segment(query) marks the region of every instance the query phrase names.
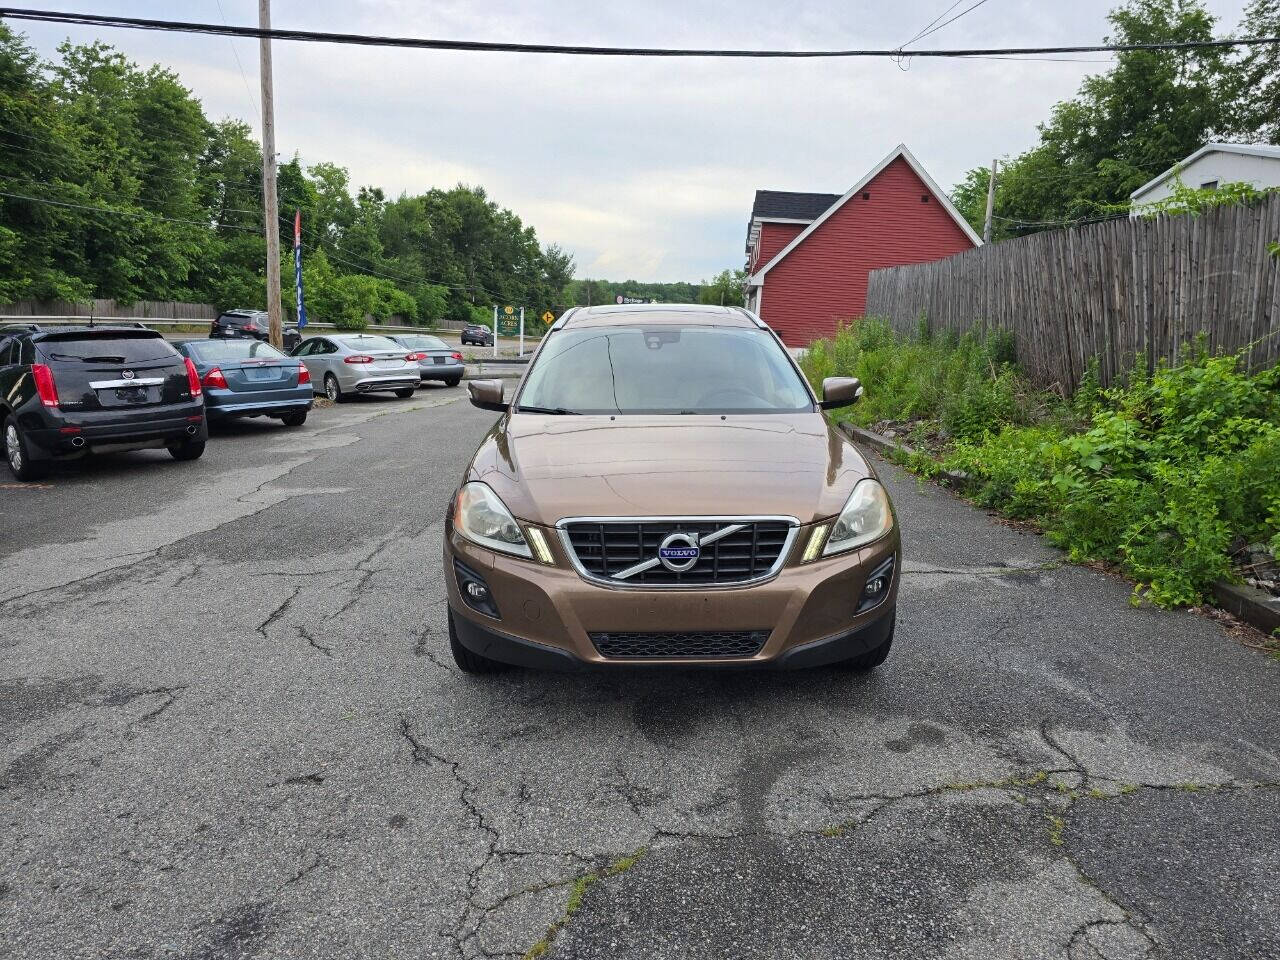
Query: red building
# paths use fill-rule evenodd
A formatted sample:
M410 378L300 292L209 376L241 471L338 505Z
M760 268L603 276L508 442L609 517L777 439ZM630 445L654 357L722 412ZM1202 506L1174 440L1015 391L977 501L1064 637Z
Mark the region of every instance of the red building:
M923 262L944 258L981 244L981 240L904 144L899 146L843 195L760 191L756 193L747 243L748 304L790 346L804 346L816 338L832 334L839 323L864 314L869 270Z

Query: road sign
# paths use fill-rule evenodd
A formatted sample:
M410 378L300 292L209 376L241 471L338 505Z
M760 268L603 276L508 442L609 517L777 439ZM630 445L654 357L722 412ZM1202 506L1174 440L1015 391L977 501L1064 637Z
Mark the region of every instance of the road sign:
M554 322L555 318L554 314L550 311L545 311L541 318L543 323L549 326Z

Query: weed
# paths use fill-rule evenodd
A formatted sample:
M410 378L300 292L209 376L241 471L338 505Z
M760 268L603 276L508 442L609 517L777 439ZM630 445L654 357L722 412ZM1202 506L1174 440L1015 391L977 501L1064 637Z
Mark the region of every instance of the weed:
M929 420L944 443L940 458L921 451L895 459L922 477L935 477L944 470L965 472L974 501L1036 525L1075 562L1113 563L1138 582L1133 599L1172 607L1200 604L1216 580L1231 576L1229 557L1233 543L1266 543L1280 556L1280 365L1254 374L1243 372L1239 355L1211 356L1200 340L1177 368L1163 363L1150 373L1138 362L1110 388L1101 388L1096 364L1090 364L1075 394L1069 399L1032 389L1016 365L1012 341L1005 333L904 337L896 335L884 321L866 318L841 329L833 339L814 344L804 362L806 373L817 382L826 375L854 375L862 379L867 392L861 403L836 414L864 426L887 420L914 423L917 434L927 431L918 421Z

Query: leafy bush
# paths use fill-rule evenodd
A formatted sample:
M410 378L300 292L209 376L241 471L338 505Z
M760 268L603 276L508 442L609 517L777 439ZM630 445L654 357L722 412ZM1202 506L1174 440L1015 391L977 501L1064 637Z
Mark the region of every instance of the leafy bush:
M982 338L970 334L959 338L919 336L913 340L897 336L883 319L863 317L840 330L833 339L814 342L801 364L811 382L818 386L826 376L858 376L867 388L862 402L839 412L838 416L865 427L884 420L936 419L950 435L962 438L980 437L984 431L1002 423L1030 423L1040 402L1014 365L1013 337L1001 331Z
M976 502L1036 523L1075 560L1116 563L1139 582L1134 594L1164 606L1199 604L1215 580L1230 575L1229 555L1234 542L1268 542L1280 556L1280 366L1252 375L1242 372L1237 356L1209 356L1201 344L1180 367L1159 366L1150 376L1138 366L1122 385L1100 390L1093 365L1070 401L1030 389L1014 363L1010 344L998 334L985 339L897 338L882 321L862 320L812 348L803 365L815 384L825 375L856 375L866 384L866 403L848 409L849 418L860 424L928 418L950 434L940 467L970 474Z

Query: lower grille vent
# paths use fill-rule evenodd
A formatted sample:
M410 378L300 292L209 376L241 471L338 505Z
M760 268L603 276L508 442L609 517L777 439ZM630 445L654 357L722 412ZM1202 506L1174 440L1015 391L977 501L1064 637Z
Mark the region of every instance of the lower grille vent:
M612 659L680 659L747 658L757 654L769 636L769 630L688 633L684 632L633 632L591 633L590 637L600 655Z

